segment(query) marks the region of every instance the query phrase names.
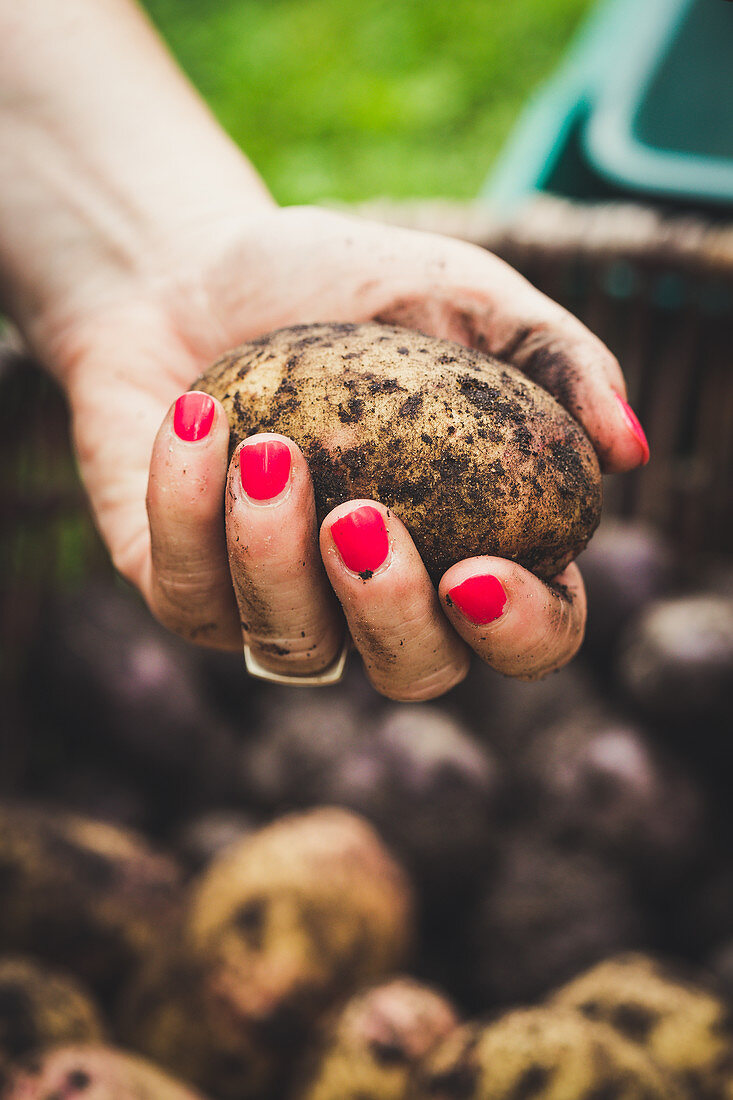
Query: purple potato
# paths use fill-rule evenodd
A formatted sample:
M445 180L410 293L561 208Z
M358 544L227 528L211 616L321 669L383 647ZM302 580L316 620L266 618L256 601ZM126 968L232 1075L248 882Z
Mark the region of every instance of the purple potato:
M228 846L241 840L253 833L258 825L253 817L238 810L223 808L205 812L186 822L177 832L174 845L186 866L194 872L200 872L214 858L221 854Z
M365 718L352 694L340 686L316 692L305 688L294 688L266 694L260 710L257 735L243 747L240 763L242 782L252 800L266 811L279 813L307 807L322 800L323 777L346 755L356 750L363 740Z
M619 950L638 945L643 933L642 919L623 874L588 853L566 850L549 842L540 834L522 833L505 840L497 870L487 877L474 915L469 943L477 998L484 1004L514 1004L532 1000L591 964Z
M574 662L548 677L534 682L523 682L501 675L480 662L474 662L468 677L446 698L446 706L457 709L472 731L503 759L512 762L518 754L522 753L537 731L549 725L566 719L577 711L593 705L599 700L598 692L591 678L578 662Z
M41 717L56 735L61 728L68 743L87 756L101 755L108 768L133 770L138 780L160 790L160 778L167 780L166 793L175 802L199 804L237 791L237 766L240 738L215 712L208 700L198 662L198 650L164 630L131 591L118 585L96 583L88 586L49 612L47 628L39 645L31 687L42 695ZM241 708L241 729L248 729L247 709Z
M321 801L346 806L368 817L425 888L443 890L472 877L486 867L493 851L493 827L500 784L500 769L489 749L476 739L462 723L437 706L389 706L357 750L342 754L325 777L320 793Z
M733 749L730 737L733 725L733 600L705 595L690 595L651 603L625 635L619 657L618 672L620 683L627 697L640 712L661 728L684 731L690 749L729 758Z
M535 737L521 765L527 800L545 833L592 848L640 874L645 880L664 881L684 873L692 858L699 853L702 839L704 793L689 774L652 742L643 728L637 723L595 708L544 730Z

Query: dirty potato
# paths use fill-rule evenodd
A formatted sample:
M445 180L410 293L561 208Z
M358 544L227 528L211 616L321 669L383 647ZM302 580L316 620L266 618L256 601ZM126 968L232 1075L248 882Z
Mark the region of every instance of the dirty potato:
M226 847L192 885L180 943L170 943L132 985L123 1010L122 1032L127 1042L174 1072L226 1100L281 1097L297 1057L327 1011L358 988L391 974L404 963L412 940L413 902L408 879L367 822L343 809L323 808L286 816Z
M27 957L0 957L0 1088L12 1065L32 1052L65 1043L103 1041L104 1029L100 1014L90 995L74 977L46 967Z
M556 992L549 1004L553 1010L571 1007L590 1019L608 1024L625 1038L638 1044L677 1081L691 1088L694 1096L714 1100L731 1100L733 1096L733 1029L728 1005L714 993L667 968L653 957L631 953L608 959L582 974Z
M49 963L72 971L90 984L100 995L114 995L118 985L176 921L182 895L179 871L172 859L153 850L140 835L102 821L48 809L36 805L17 802L0 804L0 881L5 884L0 907L0 949L10 952L29 952Z
M408 528L434 582L456 561L484 553L511 559L546 579L557 574L584 548L600 520L601 482L596 454L579 424L545 391L515 369L466 347L398 327L369 324L330 323L292 326L272 333L225 354L193 385L222 401L232 429L232 447L254 432L285 433L301 447L312 473L319 521L336 505L354 498L372 498L393 509Z
M302 1086L293 1093L297 1100L404 1100L411 1073L432 1047L455 1028L458 1022L455 1010L441 994L411 978L399 977L355 995L327 1021L304 1070Z
M409 1100L534 1100L587 1100L609 1098L616 1100L687 1100L685 1096L646 1053L605 1024L590 1021L571 1010L536 1008L512 1011L489 1025L469 1024L452 1032L431 1052L416 1074Z

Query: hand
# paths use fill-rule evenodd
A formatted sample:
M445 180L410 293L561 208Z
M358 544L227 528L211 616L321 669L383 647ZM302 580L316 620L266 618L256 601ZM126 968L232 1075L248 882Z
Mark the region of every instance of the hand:
M381 319L473 345L510 361L554 394L585 427L607 471L629 470L649 457L643 435L624 401L624 383L618 364L606 348L575 319L542 295L499 259L471 245L308 208L279 210L267 207L257 213L189 224L135 268L95 289L94 308L76 305L47 321L38 341L67 383L81 468L98 523L118 569L140 589L156 617L186 638L223 648L240 648L243 628L259 661L274 670L300 674L326 668L339 648L343 613L375 687L395 699L428 699L443 693L465 676L472 651L503 673L532 680L570 660L583 638L585 599L578 567L571 565L550 586L507 560L482 556L455 564L443 577L437 595L400 519L378 503L359 501L339 506L322 524L319 549L310 476L297 446L283 437L257 436L242 447L280 440L282 462L290 461L289 490L265 506L243 491L239 449L227 470L228 429L222 408L215 403L209 428L193 442L175 432L176 399L221 352L266 331L297 321ZM349 560L348 541L357 525L368 529L376 568L365 582ZM255 449L247 454L253 469L258 461Z

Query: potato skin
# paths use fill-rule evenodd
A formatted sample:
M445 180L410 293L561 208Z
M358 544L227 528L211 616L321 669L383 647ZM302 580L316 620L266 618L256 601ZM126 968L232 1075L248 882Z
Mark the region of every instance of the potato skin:
M319 522L337 504L356 498L376 499L390 508L405 522L434 582L453 562L484 553L512 559L545 579L556 575L585 547L601 516L601 479L596 455L584 431L552 397L514 368L460 345L401 328L374 324L324 323L283 328L224 354L193 386L220 399L232 426L231 447L255 432L270 431L288 435L302 448L313 477Z

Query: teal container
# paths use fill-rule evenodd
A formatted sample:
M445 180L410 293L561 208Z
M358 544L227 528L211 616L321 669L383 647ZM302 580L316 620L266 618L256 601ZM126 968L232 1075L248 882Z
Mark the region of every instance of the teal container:
M603 0L581 30L560 70L531 102L482 192L499 213L508 215L535 192L547 192L574 200L597 201L616 199L655 201L674 206L730 213L733 202L733 3L725 0Z

